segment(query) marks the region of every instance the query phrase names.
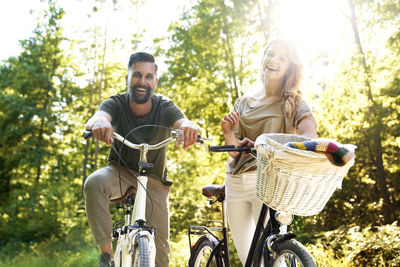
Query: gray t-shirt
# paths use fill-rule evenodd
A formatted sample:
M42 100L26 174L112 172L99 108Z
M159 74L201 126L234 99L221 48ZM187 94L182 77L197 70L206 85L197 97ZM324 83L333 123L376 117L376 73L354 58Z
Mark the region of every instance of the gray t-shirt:
M164 96L160 95L152 95L151 99L152 103L152 108L150 113L142 117L136 117L132 112L130 108L130 101L128 92L111 96L100 105L99 110L106 112L112 117L112 124L114 131L124 137L133 129L141 125L153 124L167 127L171 127L178 120L184 118L184 114L171 100ZM147 162L153 164L153 168L149 169L148 176L156 179L167 185L171 185L173 183L167 179L166 156L166 147L156 150L148 151L147 156ZM155 144L169 137L169 130L157 127L145 127L134 131L126 138L133 143L142 143ZM139 151L123 146L121 151L121 143L116 140L112 143L129 167L136 172L138 172ZM108 157L108 161L119 161L118 157L112 147Z

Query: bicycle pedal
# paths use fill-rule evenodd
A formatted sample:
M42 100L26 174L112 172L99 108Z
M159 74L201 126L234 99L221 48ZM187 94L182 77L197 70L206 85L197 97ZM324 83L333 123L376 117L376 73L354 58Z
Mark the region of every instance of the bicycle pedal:
M129 206L133 206L134 204L135 198L135 194L131 194L124 200L124 204L129 207Z
M118 239L119 237L119 232L115 230L113 230L112 235L112 236L114 239Z

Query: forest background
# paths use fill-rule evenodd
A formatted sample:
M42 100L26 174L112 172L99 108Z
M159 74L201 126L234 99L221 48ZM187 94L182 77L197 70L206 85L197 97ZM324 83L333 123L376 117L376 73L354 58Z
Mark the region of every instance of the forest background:
M400 229L398 223L400 212L400 123L400 2L396 0L287 1L269 0L212 0L182 1L175 9L178 15L162 33L149 34L148 26L160 23L157 16L159 8L152 0L68 1L68 5L80 10L83 17L74 22L79 28L64 28L68 10L63 8L63 3L49 0L34 12L38 22L29 38L21 40L18 55L6 58L0 64L0 266L96 266L98 252L92 241L85 217L82 184L88 174L105 164L109 147L101 143L82 140L83 125L107 96L126 91L124 79L128 57L132 51L145 50L156 55L160 65L160 82L157 91L173 99L189 118L201 125L205 135L214 137L213 144L222 144L223 140L219 125L220 119L231 110L234 102L238 97L257 89L262 50L269 40L282 36L294 39L305 60L306 73L302 88L306 99L313 108L319 125L318 136L358 145L356 162L344 180L342 188L335 193L321 213L310 217L297 217L292 227L300 241L306 244L320 266L400 266ZM210 154L202 145L185 150L170 145L168 157L169 176L173 183L170 199L171 217L171 266L185 266L189 255L187 226L218 218L201 194L201 186L211 183L223 183L227 155ZM238 259L231 244L232 264L238 267ZM326 41L327 33L339 37ZM298 14L307 11L307 15L299 19ZM120 215L110 206L117 220ZM339 14L339 20L331 14Z

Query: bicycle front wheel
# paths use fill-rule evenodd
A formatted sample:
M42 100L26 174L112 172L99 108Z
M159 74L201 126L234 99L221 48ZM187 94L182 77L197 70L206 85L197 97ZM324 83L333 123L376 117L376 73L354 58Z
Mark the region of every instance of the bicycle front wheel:
M208 265L207 264L211 256L211 254L216 245L215 243L210 240L207 236L201 236L194 247L193 248L192 252L193 252L189 261L189 267L204 267ZM207 266L211 267L223 267L224 265L222 260L220 256L214 254L213 259L212 257L210 264Z
M132 267L151 267L151 265L149 243L148 237L144 235L137 237L137 242L135 245L135 252L132 259Z
M316 267L316 264L312 257L305 247L300 243L294 239L288 240L283 242L279 244L275 251L277 256L273 260L272 267L282 267L291 266L302 267L300 266L309 267Z

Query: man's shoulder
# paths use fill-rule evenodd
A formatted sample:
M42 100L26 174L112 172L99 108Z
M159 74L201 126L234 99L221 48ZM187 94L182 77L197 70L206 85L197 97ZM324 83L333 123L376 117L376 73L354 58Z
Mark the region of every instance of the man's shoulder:
M160 105L167 105L174 104L174 102L168 97L161 94L154 94L153 96L157 104L158 103Z
M116 94L111 96L104 101L102 103L99 108L99 110L104 111L110 114L111 115L120 113L122 108L125 104L129 98L129 95L126 93L119 93L121 94Z
M111 96L106 100L121 102L122 100L122 102L127 100L128 98L129 100L129 94L126 92L122 93L119 93Z

